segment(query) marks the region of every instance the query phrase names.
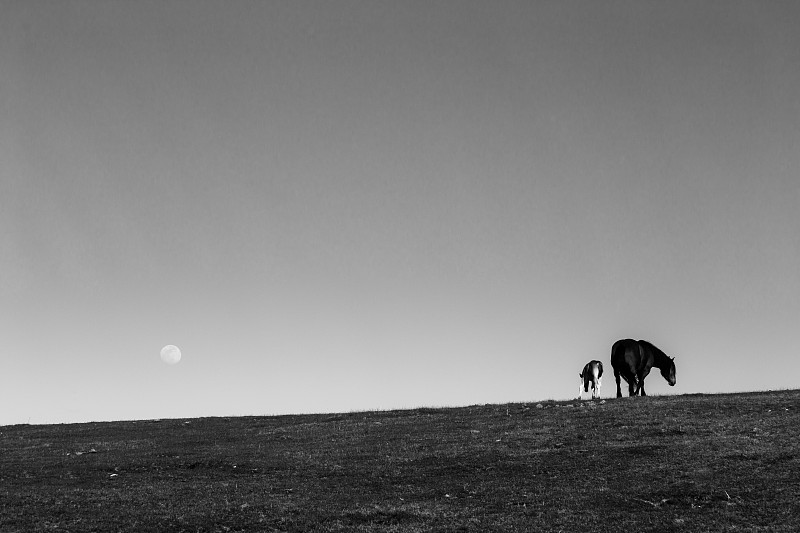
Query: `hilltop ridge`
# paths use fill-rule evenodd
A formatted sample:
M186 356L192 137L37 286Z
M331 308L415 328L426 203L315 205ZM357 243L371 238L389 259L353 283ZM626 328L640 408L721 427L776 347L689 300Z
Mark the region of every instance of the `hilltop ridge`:
M256 416L1 427L0 432L0 531L70 530L173 531L508 531L516 530L621 531L725 530L730 529L789 531L800 527L796 504L800 499L800 438L800 390L785 391L519 403L309 415Z

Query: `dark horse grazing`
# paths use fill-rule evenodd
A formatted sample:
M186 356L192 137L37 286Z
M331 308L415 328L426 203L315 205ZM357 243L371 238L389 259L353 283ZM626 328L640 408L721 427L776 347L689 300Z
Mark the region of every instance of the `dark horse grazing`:
M674 358L668 357L665 353L649 342L641 340L623 339L616 342L612 345L611 361L617 385L617 398L622 397L620 385L620 375L628 384L629 396L641 395L645 397L644 381L652 367L659 368L662 376L672 387L676 383Z

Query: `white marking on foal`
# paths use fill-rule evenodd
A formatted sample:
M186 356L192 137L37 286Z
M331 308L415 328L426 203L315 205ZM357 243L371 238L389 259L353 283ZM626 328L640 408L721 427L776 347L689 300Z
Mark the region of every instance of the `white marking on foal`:
M592 399L600 397L601 377L599 373L600 371L598 365L592 365L593 382L592 391Z

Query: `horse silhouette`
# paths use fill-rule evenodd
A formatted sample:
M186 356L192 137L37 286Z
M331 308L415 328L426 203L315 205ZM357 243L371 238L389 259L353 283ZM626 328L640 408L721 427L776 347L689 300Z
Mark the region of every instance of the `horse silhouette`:
M600 398L599 389L601 385L600 379L603 373L603 367L602 362L596 360L592 360L584 366L583 370L579 375L583 383L579 387L579 400L581 397L581 386L584 392L588 392L590 384L592 388L592 398Z
M674 358L670 358L662 351L652 344L644 340L622 339L612 345L611 360L617 387L617 398L623 397L620 386L620 376L628 383L629 396L641 395L646 396L644 381L653 366L659 369L661 374L672 387L676 383Z

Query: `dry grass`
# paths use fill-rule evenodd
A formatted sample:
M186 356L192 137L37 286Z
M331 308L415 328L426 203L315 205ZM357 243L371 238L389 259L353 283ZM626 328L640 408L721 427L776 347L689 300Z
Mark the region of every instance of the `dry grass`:
M732 395L700 395L575 402L554 402L304 416L221 418L36 426L0 426L0 531L383 531L793 531L800 530L800 478L800 390Z

